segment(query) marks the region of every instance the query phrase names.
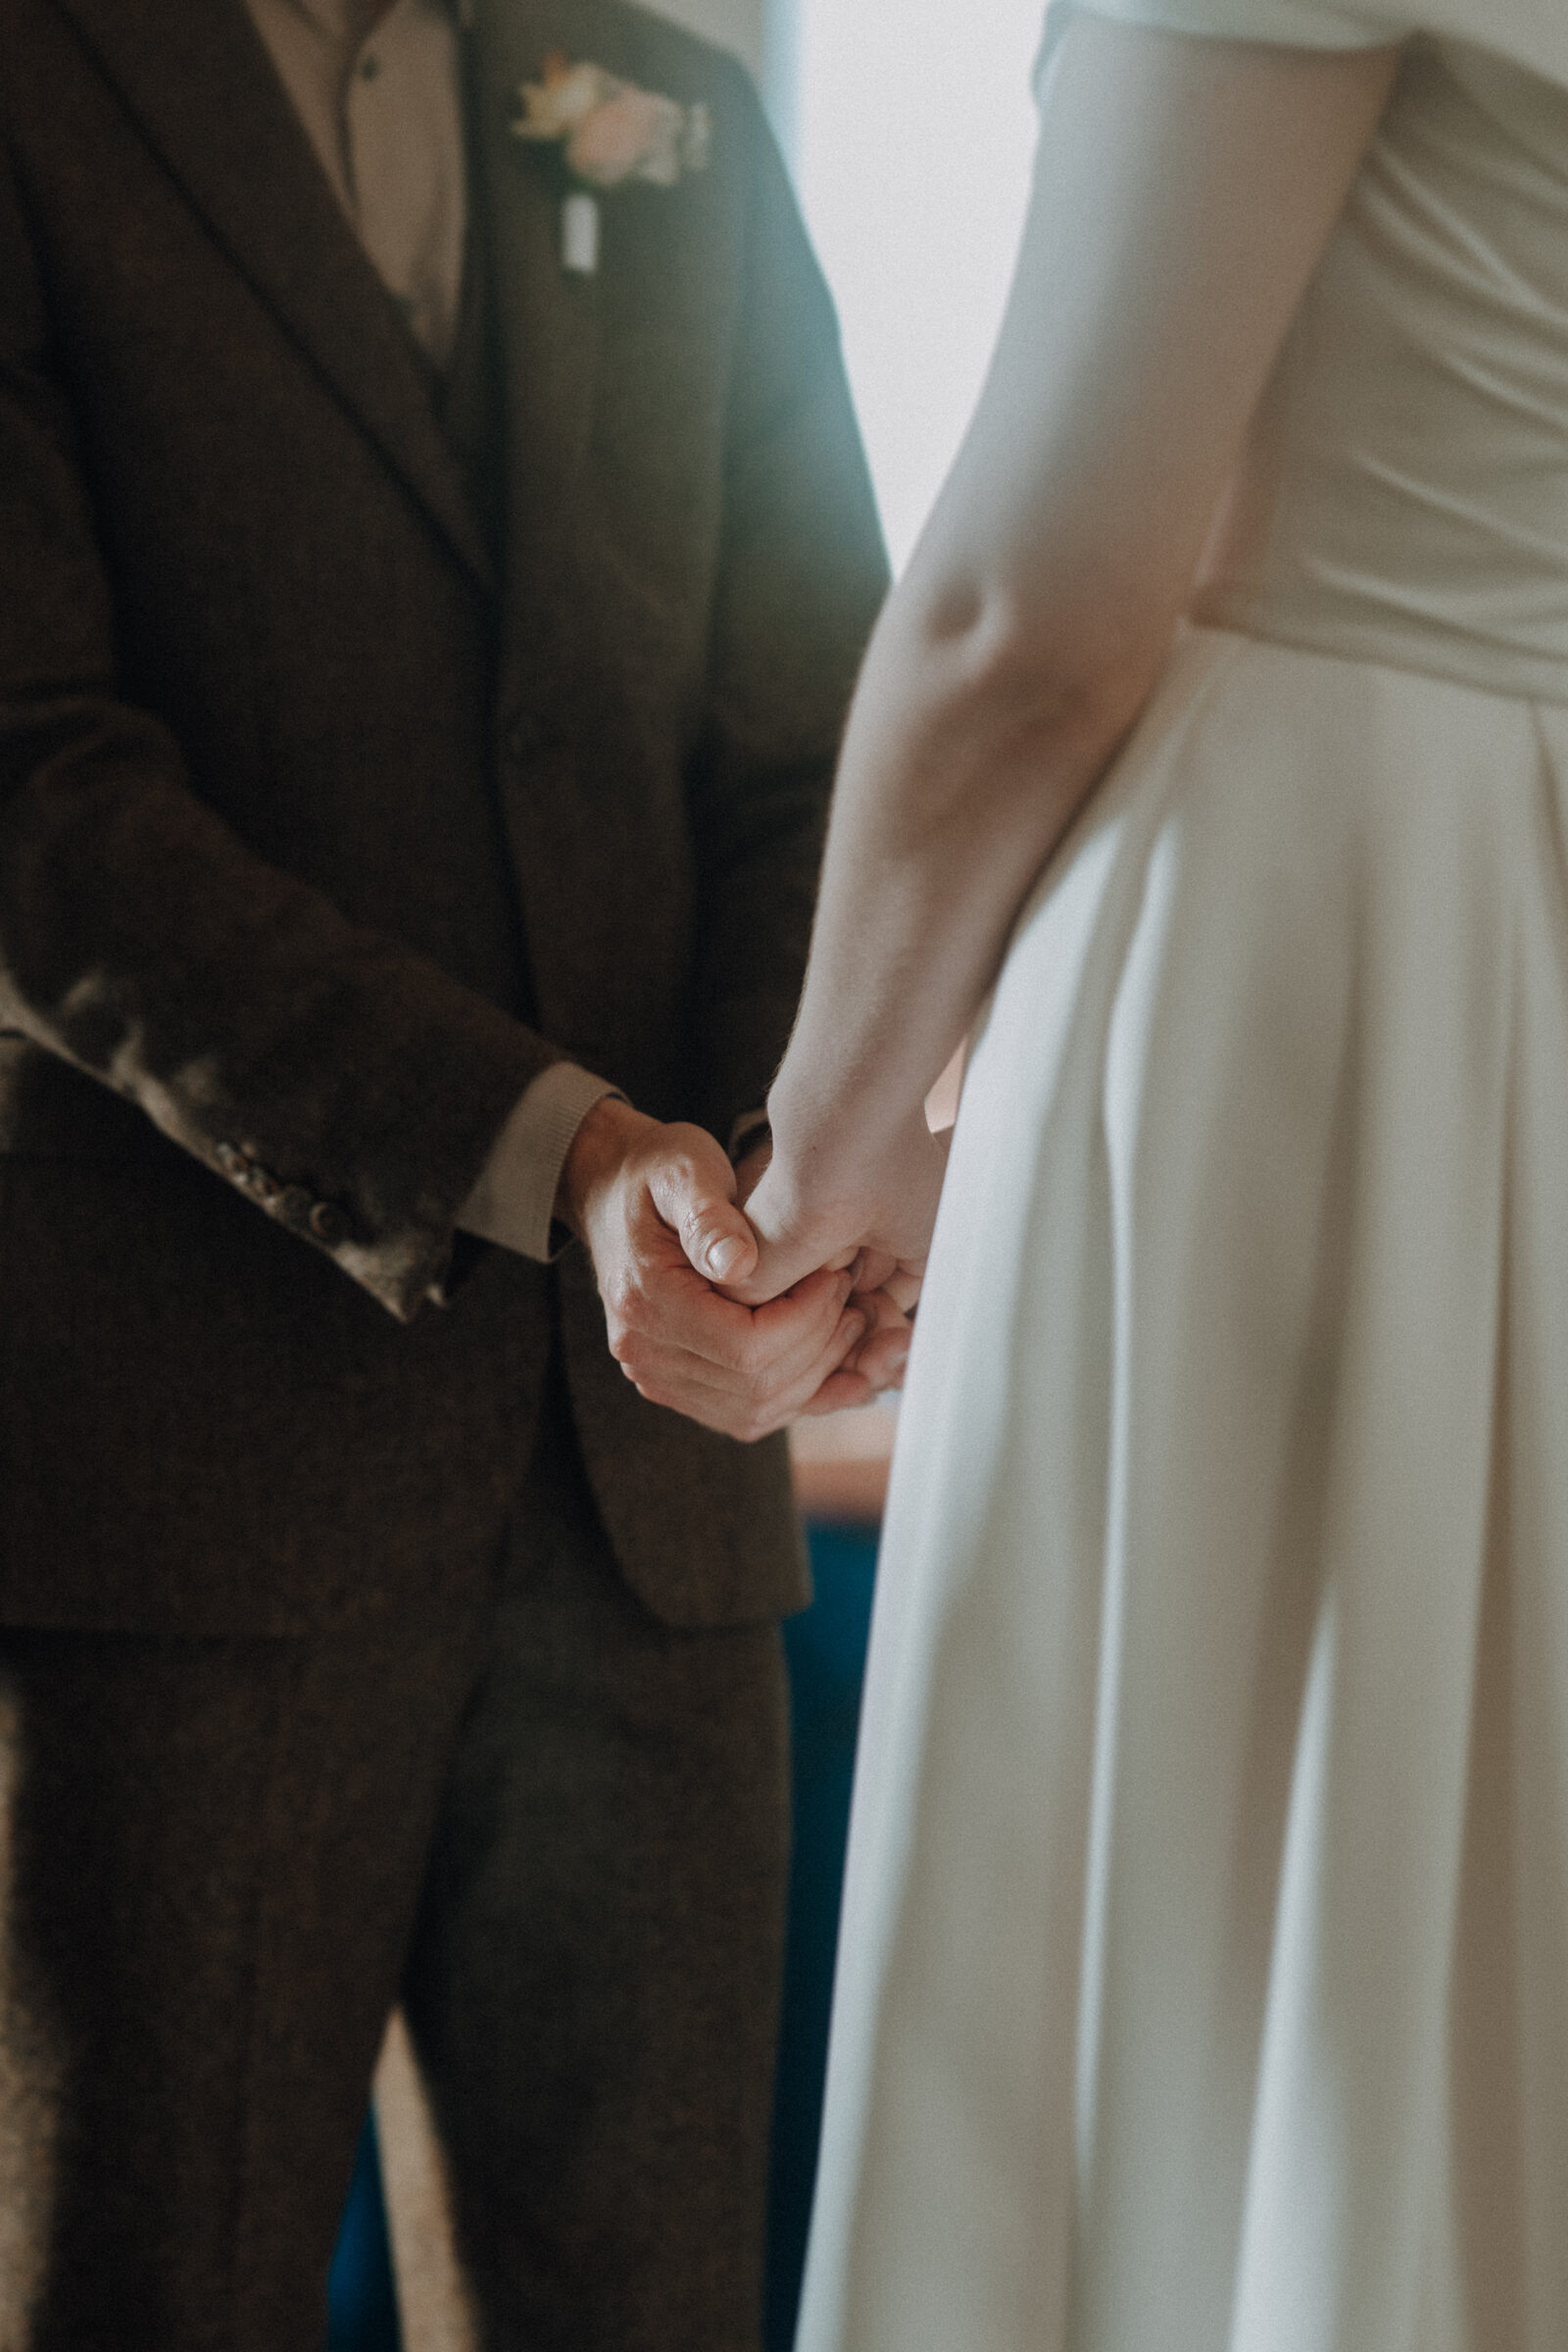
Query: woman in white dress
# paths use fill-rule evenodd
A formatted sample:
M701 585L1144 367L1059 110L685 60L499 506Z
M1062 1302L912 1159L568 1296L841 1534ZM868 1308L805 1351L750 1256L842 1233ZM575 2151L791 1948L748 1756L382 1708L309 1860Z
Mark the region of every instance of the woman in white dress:
M1009 314L968 442L873 646L849 731L807 997L771 1103L777 1155L754 1202L772 1285L856 1244L919 1261L942 1169L919 1104L960 1035L977 1026L909 1369L872 1645L802 2352L1561 2352L1568 2343L1568 3L1538 0L1091 0L1048 18L1040 167Z

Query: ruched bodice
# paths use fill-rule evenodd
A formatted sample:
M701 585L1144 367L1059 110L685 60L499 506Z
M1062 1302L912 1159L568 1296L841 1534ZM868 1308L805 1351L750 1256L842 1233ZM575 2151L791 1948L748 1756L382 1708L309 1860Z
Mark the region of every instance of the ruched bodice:
M1476 49L1422 38L1410 46L1381 129L1285 348L1258 417L1224 541L1196 609L1198 618L1261 636L1434 672L1500 692L1568 700L1568 90Z

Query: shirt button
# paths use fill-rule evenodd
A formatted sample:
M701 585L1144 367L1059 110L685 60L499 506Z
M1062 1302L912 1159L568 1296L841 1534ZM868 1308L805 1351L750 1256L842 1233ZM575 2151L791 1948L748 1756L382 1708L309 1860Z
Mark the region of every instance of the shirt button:
M318 1200L310 1210L308 1221L310 1231L317 1241L329 1250L337 1248L347 1237L347 1220L342 1210L333 1202Z
M371 81L376 77L380 70L380 61L375 55L368 55L362 62L360 68L361 78L367 81Z

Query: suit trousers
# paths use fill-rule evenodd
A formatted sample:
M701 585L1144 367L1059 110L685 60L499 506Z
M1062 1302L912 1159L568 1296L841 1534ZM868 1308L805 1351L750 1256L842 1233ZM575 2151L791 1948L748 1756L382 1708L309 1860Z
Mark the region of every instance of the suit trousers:
M29 1631L0 1633L0 2339L3 2352L298 2352L324 2337L324 2279L385 2018L400 1992L447 2147L461 2249L490 2352L755 2352L760 2324L762 2219L787 1839L787 1720L777 1626L677 1632L653 1619L621 1582L597 1517L554 1374L521 1505L494 1573L466 1592L444 1587L422 1621L304 1640L204 1641Z

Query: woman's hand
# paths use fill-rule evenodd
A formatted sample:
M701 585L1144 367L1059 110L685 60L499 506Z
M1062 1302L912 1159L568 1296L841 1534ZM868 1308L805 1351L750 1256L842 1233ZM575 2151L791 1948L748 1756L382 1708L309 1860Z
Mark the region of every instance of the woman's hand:
M695 1126L661 1124L609 1096L582 1121L563 1172L557 1211L588 1246L605 1307L611 1351L643 1396L747 1443L785 1425L804 1410L832 1409L817 1401L825 1388L837 1402L863 1401L862 1385L850 1375L847 1389L835 1387L845 1363L874 1327L874 1315L851 1302L849 1266L819 1272L752 1313L716 1290L717 1276L732 1266L749 1267L756 1251L752 1232L736 1201L737 1178L717 1141Z
M748 1203L761 1252L733 1295L748 1302L781 1293L811 1268L856 1265L857 1288L883 1302L849 1360L875 1380L892 1354L928 1249L946 1150L925 1131L919 1106L996 983L1020 907L1146 707L1189 599L1253 412L1394 82L1399 49L1318 53L1139 28L1079 13L1066 25L1047 74L1039 166L1003 332L965 443L908 565L878 622L858 686L842 750L802 1005L768 1102L776 1156Z
M910 1338L909 1315L918 1296L947 1160L948 1134L933 1137L921 1114L891 1138L873 1159L862 1156L852 1166L830 1165L827 1151L808 1147L797 1157L787 1136L742 1171L741 1199L760 1243L756 1268L726 1294L751 1306L776 1297L818 1268L854 1269L853 1306L867 1317L867 1333L810 1410L825 1411L861 1401L901 1381ZM847 1384L853 1376L859 1389L853 1395Z

